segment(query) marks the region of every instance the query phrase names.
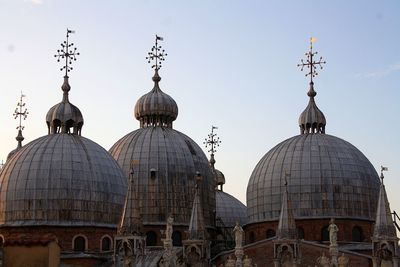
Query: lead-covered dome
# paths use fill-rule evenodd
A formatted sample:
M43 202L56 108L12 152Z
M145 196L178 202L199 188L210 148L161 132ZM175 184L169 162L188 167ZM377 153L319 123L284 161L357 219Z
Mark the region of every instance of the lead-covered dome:
M231 195L227 193L220 190L216 190L216 214L217 220L221 219L225 227L229 228L233 228L238 220L241 225L247 223L247 209L245 205L237 199Z
M215 184L214 177L205 155L198 145L186 135L173 129L172 124L178 114L178 106L173 98L161 91L159 84L161 78L158 73L166 53L157 42L163 39L157 35L155 43L147 58L149 63L155 61L152 67L155 71L152 79L154 83L153 89L138 100L135 106L135 118L140 121L140 128L124 136L113 145L109 151L119 164L126 175L134 174L135 187L133 189L139 200L131 204L131 208L139 211L144 226L155 225L159 226L164 225L169 215L173 216L175 225L188 226L190 221L195 192L196 178L199 172L202 178L199 185L201 194L200 198L202 202L200 206L203 207L204 221L207 226L215 226Z
M68 76L64 76L64 82L62 86L63 94L63 100L59 103L51 107L46 116L46 122L48 126L48 133L68 133L81 134L81 130L84 123L83 117L81 112L78 107L69 102L68 92L69 92L71 88L68 81ZM70 131L72 127L72 132Z
M158 74L158 69L156 69L153 77L154 85L153 89L148 93L144 95L137 101L135 106L134 111L135 118L139 120L141 127L145 127L148 125L157 125L161 126L172 127L172 122L177 118L178 112L178 107L175 101L172 97L165 93L160 89L159 84L161 78Z
M123 169L124 173L128 175L133 167L139 198L140 212L144 224L164 224L169 214L172 213L174 217L174 223L188 225L191 213L195 184L196 171L203 175L202 186L202 206L204 210L204 217L206 225L213 225L213 214L215 210L214 179L206 157L202 150L192 139L180 132L168 127L155 126L142 128L128 134L115 143L109 151Z
M247 188L247 202L249 222L277 220L280 212L282 195L284 188L285 173L290 174L288 178L288 189L293 205L295 219L308 218L348 218L369 220L373 221L375 217L379 187L379 179L375 170L367 158L355 147L348 142L334 136L323 134L303 134L288 139L275 146L259 161L252 173Z
M39 138L22 147L5 165L0 174L0 226L34 226L38 225L77 226L96 226L115 227L120 218L126 192L126 178L113 158L100 146L94 142L78 135L68 134L51 134Z

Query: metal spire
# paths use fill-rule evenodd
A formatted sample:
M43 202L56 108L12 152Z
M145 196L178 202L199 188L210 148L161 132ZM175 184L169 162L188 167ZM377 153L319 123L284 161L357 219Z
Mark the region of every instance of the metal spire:
M26 107L26 103L23 100L24 97L26 97L21 90L21 94L19 102L17 102L17 106L13 114L14 118L15 119L19 119L19 125L15 128L18 130L18 134L16 138L16 139L18 142L18 149L22 147L22 142L24 139L22 132L24 130L25 126L22 125L22 120L26 120L27 117L29 113Z
M317 76L318 74L317 69L318 65L322 70L323 68L322 64L326 64L326 61L322 61L322 57L320 57L318 61L316 61L312 58L319 53L317 52L313 52L313 44L316 40L316 38L311 37L310 40L310 51L304 54L308 58L305 60L301 59L301 63L296 66L301 67L302 72L305 66L308 70L308 73L305 74L306 77L310 75L310 80L311 84L313 81L313 77Z
M152 48L150 52L148 52L148 56L145 58L149 61L147 62L150 63L154 60L154 64L150 67L153 68L157 71L156 72L162 67L162 63L165 59L165 56L167 56L167 54L163 48L162 50L162 46L158 44L158 41L163 41L163 37L157 36L157 34L155 40L155 44Z
M70 66L74 60L75 62L76 60L76 56L81 54L77 51L77 50L73 43L69 43L69 34L74 33L75 33L75 31L67 29L66 39L67 40L62 43L61 44L62 49L58 50L56 55L53 56L57 58L57 62L60 62L60 59L65 59L65 65L59 69L61 71L65 70L65 77L68 77L68 73L74 69Z
M210 163L214 169L214 167L215 162L214 155L216 151L216 147L219 147L219 145L221 142L217 136L216 132L215 134L213 130L218 129L218 127L212 126L211 131L211 132L208 136L203 143L205 146L207 150L209 146L210 147L208 151L206 151L211 153L210 158Z

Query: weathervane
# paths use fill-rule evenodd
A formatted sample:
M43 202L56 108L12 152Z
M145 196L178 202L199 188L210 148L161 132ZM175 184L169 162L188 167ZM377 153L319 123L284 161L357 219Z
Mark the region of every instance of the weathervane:
M56 55L53 56L57 58L57 62L60 62L60 59L65 59L65 65L59 70L61 71L65 70L65 77L68 77L68 72L69 72L74 69L70 66L74 60L75 62L76 60L76 56L81 54L77 51L77 50L73 43L69 43L69 35L70 33L74 33L76 32L68 29L67 30L66 39L67 40L62 43L61 44L62 49L58 50Z
M20 131L24 130L24 126L22 124L22 120L24 120L26 119L29 112L28 113L26 106L25 108L26 103L24 103L23 98L26 97L21 90L21 94L19 102L18 101L17 106L13 114L15 120L16 119L19 117L19 125L15 128Z
M383 173L384 171L388 171L388 167L381 166L381 176L380 177L382 181L382 185L383 184L384 174Z
M207 151L212 153L210 154L213 156L216 151L216 147L218 147L221 142L217 136L218 135L214 133L214 129L218 129L217 127L213 126L212 127L211 133L208 136L203 143L203 145L204 143L206 148L210 147L211 148Z
M316 40L317 39L312 37L311 39L310 37L310 51L306 53L305 54L307 58L306 60L301 59L301 63L296 66L301 67L301 71L303 71L304 67L308 68L309 72L304 75L306 76L310 76L311 82L313 82L313 77L314 77L318 75L317 68L318 65L322 70L323 68L322 64L326 64L326 61L322 61L322 57L320 57L318 61L316 61L312 58L319 53L317 52L313 52L313 44Z
M157 36L157 34L155 40L155 44L152 48L150 52L148 52L148 56L145 58L149 61L147 62L150 63L155 60L155 64L150 67L154 68L155 70L159 70L161 68L162 64L162 63L167 55L161 45L158 45L158 41L163 41L163 37Z

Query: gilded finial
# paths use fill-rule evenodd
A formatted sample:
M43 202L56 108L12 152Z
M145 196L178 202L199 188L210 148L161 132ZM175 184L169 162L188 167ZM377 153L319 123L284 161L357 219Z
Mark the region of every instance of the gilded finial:
M60 62L61 59L65 59L65 65L59 69L61 71L65 70L65 77L68 77L68 73L74 69L70 66L74 60L75 62L76 60L76 56L81 54L77 51L77 50L73 43L69 43L69 34L75 33L75 31L67 29L66 39L67 40L62 43L61 44L62 49L57 50L57 54L53 56L57 58L57 62Z
M153 68L157 71L161 68L162 64L162 63L167 55L167 54L163 48L162 50L162 46L158 44L158 41L163 41L163 37L156 35L155 41L155 45L152 48L150 52L148 52L148 56L146 58L148 61L148 63L152 63L153 60L154 62L154 64L150 67Z
M304 54L307 58L305 60L301 59L301 63L296 66L301 67L302 72L305 67L308 69L308 73L305 74L306 77L310 75L310 82L313 83L313 78L318 75L317 68L318 65L322 70L323 68L323 64L326 64L326 61L322 61L322 57L320 57L318 61L315 61L314 58L318 53L319 52L313 52L313 43L316 42L316 38L312 37L310 39L310 51Z
M22 120L26 120L27 117L29 113L26 107L26 103L22 100L25 96L21 90L21 94L19 102L18 101L17 106L13 114L14 118L15 119L19 119L19 123L17 127L15 128L18 130L18 134L16 138L16 139L18 143L18 147L16 148L21 148L22 146L22 142L24 139L22 132L24 130L25 126L22 125Z

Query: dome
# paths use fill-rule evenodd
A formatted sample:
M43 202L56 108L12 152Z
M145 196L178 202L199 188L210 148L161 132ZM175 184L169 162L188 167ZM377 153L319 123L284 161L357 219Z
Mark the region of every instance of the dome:
M379 188L379 179L375 170L367 158L355 147L348 142L334 136L323 134L302 134L288 139L275 146L259 161L252 173L247 188L247 202L249 223L262 221L277 220L280 213L285 173L288 173L288 189L293 206L294 215L296 219L315 218L340 218L357 219L373 221L375 217Z
M161 78L158 74L158 69L156 69L153 77L154 85L153 89L148 93L142 96L137 102L134 109L135 118L139 120L142 127L152 126L156 125L168 127L172 127L172 122L177 118L178 112L178 107L175 101L172 97L160 90L159 83Z
M68 81L68 76L64 76L64 82L62 86L63 94L63 101L53 106L48 112L46 116L46 122L48 126L48 133L70 133L70 128L73 128L73 133L80 135L82 127L84 122L82 114L79 108L69 102L68 93L71 88Z
M157 126L140 128L128 134L115 143L109 151L122 168L125 174L128 176L132 167L134 170L139 198L140 212L144 224L164 224L169 214L172 213L176 224L189 225L196 180L195 178L197 170L203 176L202 185L202 206L204 210L204 217L206 225L213 225L213 213L215 209L215 184L213 175L205 154L197 144L187 136L171 128Z
M224 185L225 183L225 177L223 173L217 169L214 169L214 173L215 179L217 185Z
M77 135L60 133L43 136L27 144L18 150L6 163L0 174L0 226L34 226L39 225L116 227L121 215L126 191L126 178L117 163L102 147L90 140Z
M245 205L237 199L231 195L225 192L216 189L216 217L221 219L225 227L234 227L237 221L239 221L241 225L245 224L247 220L247 209Z

